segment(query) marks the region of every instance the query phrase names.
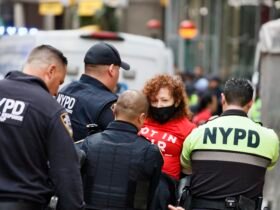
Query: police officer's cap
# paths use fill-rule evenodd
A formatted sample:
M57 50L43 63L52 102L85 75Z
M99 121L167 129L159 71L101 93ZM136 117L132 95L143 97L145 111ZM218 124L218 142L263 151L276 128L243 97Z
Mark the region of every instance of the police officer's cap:
M130 65L127 63L122 61L119 54L118 50L113 46L109 44L104 42L100 42L92 46L87 52L84 59L84 63L87 64L105 65L109 65L114 64L119 66L126 70L128 70L130 69Z

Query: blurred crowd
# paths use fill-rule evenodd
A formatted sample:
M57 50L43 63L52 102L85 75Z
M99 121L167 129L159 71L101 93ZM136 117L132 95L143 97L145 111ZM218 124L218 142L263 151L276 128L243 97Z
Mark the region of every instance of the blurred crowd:
M217 75L213 74L205 75L202 66L196 66L193 72L186 72L178 74L181 78L185 86L185 90L187 94L188 98L188 102L191 113L191 118L194 123L198 125L202 124L206 122L213 116L220 115L222 112L221 96L222 90L222 82L221 78Z

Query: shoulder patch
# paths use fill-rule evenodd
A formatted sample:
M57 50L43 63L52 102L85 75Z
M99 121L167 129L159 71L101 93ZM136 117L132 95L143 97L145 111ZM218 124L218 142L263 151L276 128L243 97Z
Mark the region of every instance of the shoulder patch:
M61 121L67 131L72 138L73 136L73 132L71 124L71 121L69 116L68 113L62 113L60 116Z

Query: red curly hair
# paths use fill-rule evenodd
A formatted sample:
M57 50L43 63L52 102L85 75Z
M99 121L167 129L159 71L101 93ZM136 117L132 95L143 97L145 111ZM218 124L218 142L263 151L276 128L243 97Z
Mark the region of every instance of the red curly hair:
M154 99L155 99L160 89L164 87L164 88L168 88L170 92L174 99L175 103L179 104L173 117L171 118L173 119L177 118L186 117L190 118L190 112L188 106L188 102L187 97L182 80L178 77L173 76L166 74L160 74L147 81L144 87L143 92L147 97L150 105ZM151 117L150 113L148 113L148 117Z

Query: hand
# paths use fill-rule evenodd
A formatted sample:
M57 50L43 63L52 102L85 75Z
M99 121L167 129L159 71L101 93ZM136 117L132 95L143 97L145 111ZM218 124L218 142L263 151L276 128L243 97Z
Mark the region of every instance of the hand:
M172 205L168 205L168 209L171 210L185 210L185 209L179 206L176 207Z

